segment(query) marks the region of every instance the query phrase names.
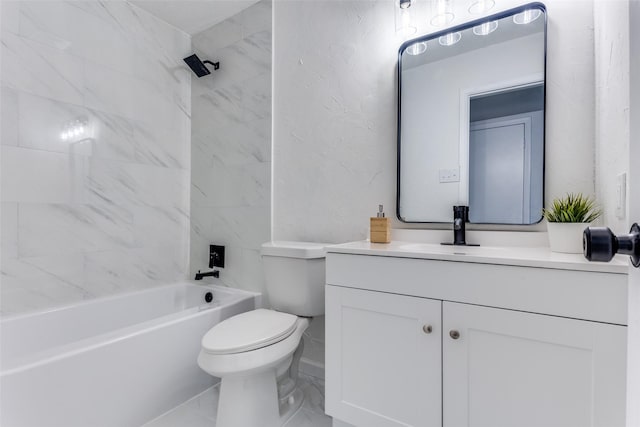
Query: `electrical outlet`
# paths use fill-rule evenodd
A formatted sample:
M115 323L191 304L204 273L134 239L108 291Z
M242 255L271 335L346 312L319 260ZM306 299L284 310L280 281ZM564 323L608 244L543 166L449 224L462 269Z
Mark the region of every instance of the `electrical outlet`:
M459 168L455 168L451 169L439 169L439 182L442 183L458 182L460 181L459 172Z
M619 219L624 219L626 215L626 173L622 173L617 176L616 189L616 217Z

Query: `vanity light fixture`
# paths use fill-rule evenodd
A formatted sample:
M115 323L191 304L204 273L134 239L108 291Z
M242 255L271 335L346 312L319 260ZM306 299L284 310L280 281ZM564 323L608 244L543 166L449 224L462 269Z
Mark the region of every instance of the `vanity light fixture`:
M480 25L473 27L473 33L477 35L481 35L482 36L487 35L493 32L497 29L498 25L498 21L489 21L491 22L486 22Z
M540 9L529 9L524 11L513 16L513 22L520 25L524 24L528 24L534 21L540 17L542 13Z
M427 48L427 46L426 42L416 42L406 48L405 52L411 55L416 56L414 55L419 55L425 52Z
M411 0L400 0L399 3L399 7L402 9L407 9L411 6L412 2Z
M470 14L483 14L487 12L492 9L495 5L495 0L477 0L471 4L468 10Z
M431 25L438 27L442 27L447 25L453 21L455 17L453 10L453 0L432 0L431 4L432 10L432 17L430 21Z
M453 45L457 43L461 40L461 32L452 32L454 33L449 33L443 36L439 37L439 44L443 46L449 46Z

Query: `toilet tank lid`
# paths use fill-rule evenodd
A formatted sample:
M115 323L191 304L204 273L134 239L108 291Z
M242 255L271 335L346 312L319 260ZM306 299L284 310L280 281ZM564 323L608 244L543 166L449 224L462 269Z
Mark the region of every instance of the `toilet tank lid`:
M262 244L261 253L264 256L276 256L283 257L307 259L324 258L326 255L325 247L331 245L330 243L305 242L283 241L273 241Z

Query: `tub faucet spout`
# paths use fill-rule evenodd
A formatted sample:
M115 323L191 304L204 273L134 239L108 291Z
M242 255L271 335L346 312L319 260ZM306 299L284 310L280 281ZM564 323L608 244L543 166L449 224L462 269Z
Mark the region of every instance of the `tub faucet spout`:
M209 272L201 273L199 269L195 276L195 280L201 280L205 277L209 277L210 276L218 278L219 276L219 270L214 270Z

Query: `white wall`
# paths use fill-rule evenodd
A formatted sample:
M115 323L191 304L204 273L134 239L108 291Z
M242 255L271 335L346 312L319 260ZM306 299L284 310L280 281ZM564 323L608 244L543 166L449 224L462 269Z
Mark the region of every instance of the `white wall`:
M379 204L385 205L388 216L395 216L396 146L395 136L396 92L395 82L397 49L392 1L283 1L274 3L274 106L273 231L274 239L340 242L366 238L370 216L374 216Z
M2 1L1 99L2 103L1 167L2 314L57 306L79 300L151 286L186 277L188 253L190 144L190 75L180 61L190 50L190 37L127 2ZM90 130L82 141L64 141L59 138L65 124L78 118L86 119Z
M300 239L339 242L368 238L368 219L383 202L389 216L395 217L396 155L396 71L397 49L401 43L396 39L392 1L340 1L276 2L274 16L274 143L273 233L275 239ZM546 135L546 200L572 190L591 194L595 191L594 176L594 87L593 2L552 0L546 3L548 10L547 124ZM501 9L511 6L497 2ZM404 226L394 219L394 227Z
M628 209L625 209L623 218L616 217L617 193L617 176L622 173L628 173L629 169L629 77L629 41L628 0L617 0L606 2L597 1L594 5L595 31L596 125L596 190L598 200L605 210L601 222L612 229L615 233L627 233L629 229Z
M228 19L193 36L193 46L200 58L220 62L220 69L207 76L192 79L192 100L191 253L191 275L198 270L208 271L209 244L226 245L225 269L221 271L220 280L227 285L264 293L260 245L271 239L270 205L271 189L271 37L272 9L270 0L263 0Z

